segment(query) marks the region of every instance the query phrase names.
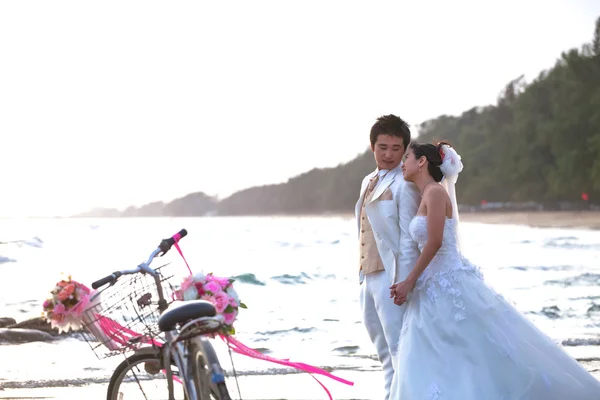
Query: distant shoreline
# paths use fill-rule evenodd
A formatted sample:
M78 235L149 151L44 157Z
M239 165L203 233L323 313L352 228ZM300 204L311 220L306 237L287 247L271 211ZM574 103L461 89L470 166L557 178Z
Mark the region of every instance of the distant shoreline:
M600 230L600 211L478 211L476 212L462 212L459 219L463 222L493 224L502 224L523 225L535 227L585 229ZM122 219L173 218L290 218L317 217L325 217L349 219L354 219L353 213L332 212L330 213L278 214L235 215L187 216L148 216L126 217L94 217L90 216L84 217L27 217L27 219Z

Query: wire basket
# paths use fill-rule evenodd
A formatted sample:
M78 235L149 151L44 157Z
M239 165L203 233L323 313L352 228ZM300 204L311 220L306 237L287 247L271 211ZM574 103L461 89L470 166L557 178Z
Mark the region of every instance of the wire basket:
M159 346L164 342L158 324L160 313L158 302L159 295L154 277L147 274L138 273L131 275L124 275L113 285L105 289L91 302L91 306L85 310L82 316L83 328L81 334L99 359L135 350L142 346L155 345ZM174 288L169 281L172 277L161 277L160 282L164 297L168 306L173 300Z

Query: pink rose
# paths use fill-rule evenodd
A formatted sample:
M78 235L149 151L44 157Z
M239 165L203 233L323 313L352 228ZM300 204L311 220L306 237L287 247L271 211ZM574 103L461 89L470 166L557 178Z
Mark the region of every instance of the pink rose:
M66 290L63 289L63 290L58 293L58 296L57 296L60 301L63 302L67 300L71 294Z
M44 309L50 308L51 304L52 306L52 300L50 299L48 299L44 301L43 306Z
M228 325L232 325L236 317L234 313L226 313L224 314L223 314L225 322Z
M236 300L232 297L229 297L229 305L231 305L233 307L238 307L239 305Z
M67 311L66 310L65 306L61 303L60 303L56 305L53 310L53 314L63 314Z
M218 281L222 289L225 290L230 283L228 278L217 278Z
M76 286L75 288L75 284L71 283L64 287L63 292L67 292L69 297L71 295L75 292Z
M196 282L194 285L198 292L199 296L202 296L205 292L202 282Z
M229 299L228 295L221 291L218 291L214 296L214 298L215 302L214 302L216 310L219 313L223 313L224 309L225 310L229 303L228 301Z
M204 290L210 292L214 294L221 291L221 287L218 282L212 281L211 281L204 285Z

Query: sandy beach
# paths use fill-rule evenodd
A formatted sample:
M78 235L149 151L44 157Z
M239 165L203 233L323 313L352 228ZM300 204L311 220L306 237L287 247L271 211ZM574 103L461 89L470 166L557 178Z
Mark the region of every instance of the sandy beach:
M226 380L232 399L257 400L275 400L279 399L296 400L313 400L328 399L327 394L316 381L307 374L294 374L242 376L238 378L241 396L238 393L235 380L231 377ZM354 387L342 384L325 377L317 377L329 390L334 399L341 400L381 399L383 395L380 372L367 371L333 371L334 374L355 382ZM0 390L0 399L45 399L68 400L105 400L107 385L93 384L91 385L66 387L62 386L30 389L24 388Z
M561 228L582 228L600 230L600 211L558 211L554 212L546 211L537 212L533 211L525 212L464 212L459 215L462 222L470 222L492 224L502 224L525 225L536 227Z
M241 396L237 392L235 380L231 378L227 380L228 386L233 399L256 400L276 400L280 399L293 400L314 400L327 399L327 395L320 385L307 374L288 374L284 375L265 375L243 376L238 378ZM333 373L355 382L355 386L349 386L336 382L324 377L319 379L330 391L333 398L337 400L374 400L383 398L380 372L366 371L345 371L333 371ZM31 389L24 388L0 390L0 399L4 400L8 399L21 400L25 399L88 400L103 400L106 396L106 385L93 384L91 385L66 387L62 386ZM600 379L600 361L581 362L596 378Z
M524 225L533 227L556 228L568 228L600 230L600 211L487 211L485 212L464 212L460 213L460 218L461 222L492 224ZM348 214L330 214L333 216L351 219L355 218L354 214L346 213Z

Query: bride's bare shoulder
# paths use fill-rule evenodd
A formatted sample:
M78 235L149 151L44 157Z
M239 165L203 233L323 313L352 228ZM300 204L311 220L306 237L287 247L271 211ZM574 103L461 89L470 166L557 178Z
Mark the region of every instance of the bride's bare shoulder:
M446 199L448 198L448 194L444 187L439 184L432 184L431 186L424 191L423 196L425 198L439 198Z

